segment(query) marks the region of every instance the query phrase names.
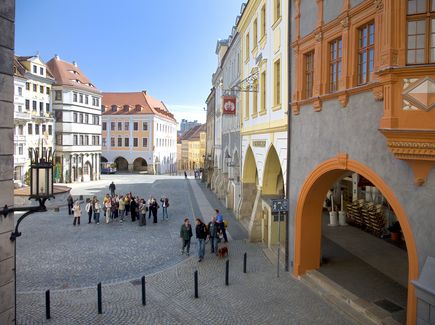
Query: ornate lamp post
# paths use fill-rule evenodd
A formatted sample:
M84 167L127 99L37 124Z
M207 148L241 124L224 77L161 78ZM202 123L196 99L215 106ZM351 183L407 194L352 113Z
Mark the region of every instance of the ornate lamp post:
M33 149L29 149L29 157L31 161L30 172L30 194L29 199L33 199L39 202L39 206L15 207L10 209L6 204L1 212L5 218L9 213L19 211L27 211L18 220L14 229L9 240L13 241L22 234L18 230L21 221L29 215L38 212L42 212L46 211L45 203L47 199L54 198L53 191L53 164L54 152L52 149L48 150L42 144L40 148Z

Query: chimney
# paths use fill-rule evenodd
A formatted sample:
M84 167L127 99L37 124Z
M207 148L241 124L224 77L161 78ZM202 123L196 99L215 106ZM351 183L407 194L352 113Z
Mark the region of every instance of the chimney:
M78 65L76 61L73 61L72 64L76 67L78 67Z
M59 55L55 54L54 58L55 56L55 60L60 60L60 59Z
M147 95L147 91L145 90L141 91L145 94L143 95Z

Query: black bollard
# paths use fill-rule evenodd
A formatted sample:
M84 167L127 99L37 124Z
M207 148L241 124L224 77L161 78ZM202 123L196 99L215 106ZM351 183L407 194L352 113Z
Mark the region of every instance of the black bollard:
M102 290L101 283L102 282L98 283L97 288L98 307L98 314L102 314Z
M247 273L247 254L245 251L244 255L243 268L243 273Z
M47 290L45 293L46 312L46 319L51 319L50 306L50 290Z
M225 281L225 285L228 286L229 284L229 260L227 260L226 263Z
M145 306L146 304L146 296L145 281L145 276L143 276L141 280L142 280L142 305Z
M198 271L196 271L198 270L194 271L194 294L195 298L198 298Z

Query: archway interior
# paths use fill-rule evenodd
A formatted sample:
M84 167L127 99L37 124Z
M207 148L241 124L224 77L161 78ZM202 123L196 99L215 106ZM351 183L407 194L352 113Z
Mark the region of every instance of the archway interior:
M106 158L102 156L101 157L101 162L108 162L107 158Z
M398 225L397 218L388 202L380 191L371 182L360 175L347 171L341 170L328 172L310 188L303 206L303 218L301 254L306 257L299 267L303 270L316 269L338 284L359 297L382 308L391 314L393 318L402 323L406 322L407 289L408 277L408 258L403 237L393 238L392 233Z
M258 173L255 159L251 146L247 150L243 166L242 194L241 206L239 212L242 222L245 223L245 227L248 227L249 222L252 215L257 193L258 177Z
M138 157L140 158L136 158L133 163L133 170L136 171L147 171L148 169L148 165L145 159Z
M262 192L265 195L271 195L275 196L284 197L285 193L283 175L278 155L274 146L272 146L269 150L265 165L263 181Z
M243 183L250 184L258 184L258 173L254 155L252 150L250 146L246 153L245 162L243 168Z
M114 162L118 171L123 171L128 170L128 161L123 157L117 157Z

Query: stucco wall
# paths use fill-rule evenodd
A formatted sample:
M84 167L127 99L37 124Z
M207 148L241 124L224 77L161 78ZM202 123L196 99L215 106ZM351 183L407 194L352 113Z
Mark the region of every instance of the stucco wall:
M328 23L339 15L342 9L343 5L343 0L324 0L323 8L324 12L323 16L324 22L324 23Z
M300 31L301 37L303 37L312 32L316 27L316 22L317 18L315 14L311 14L317 12L317 2L315 1L301 1L300 8L301 13L301 17L303 17L303 21L301 21L300 27Z
M383 102L375 102L370 92L350 97L348 108L341 108L338 102L334 100L324 103L322 112L316 112L310 107L302 107L300 115L292 117L291 187L290 200L291 213L290 222L290 250L293 255L294 225L294 219L296 206L300 190L305 180L316 166L322 162L334 157L341 152L347 152L350 159L356 160L366 165L379 175L393 191L407 214L417 247L419 264L420 269L428 255L435 256L435 237L432 232L435 227L435 169L431 172L425 185L420 187L415 185L412 171L406 162L397 159L388 151L385 137L378 131L379 121L383 114Z
M0 206L6 205L13 206L13 125L13 111L14 87L13 72L14 38L15 0L0 0L0 112L1 116L0 123L0 136L1 140L0 145ZM0 324L13 324L14 318L14 275L13 271L14 265L14 245L9 238L14 225L14 218L12 213L5 218L0 214Z

